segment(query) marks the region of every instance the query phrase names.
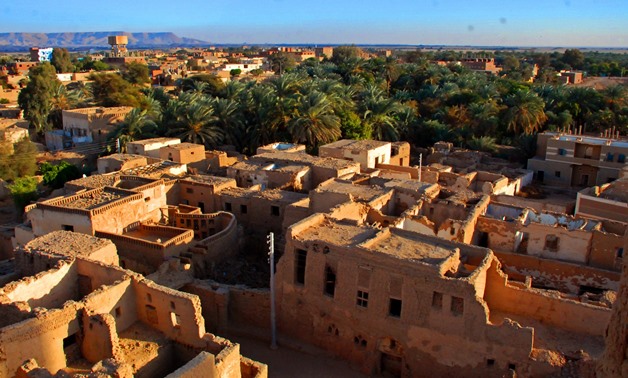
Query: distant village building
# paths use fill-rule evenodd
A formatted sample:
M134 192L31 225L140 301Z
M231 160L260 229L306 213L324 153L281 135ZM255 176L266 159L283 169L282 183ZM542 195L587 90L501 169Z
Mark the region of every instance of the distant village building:
M494 58L466 58L461 61L461 63L463 66L470 69L470 70L487 73L495 75L502 71L501 67L496 66Z
M29 125L28 121L24 121L13 119L8 119L0 118L0 141L7 142L13 144L18 142L23 139L29 139L29 133L28 129Z
M560 71L558 78L559 82L563 84L578 84L583 82L583 73L579 71Z
M110 134L132 109L132 107L93 107L89 108L82 108L62 111L63 130L54 130L46 133L46 146L51 150L59 150L81 144L106 142Z

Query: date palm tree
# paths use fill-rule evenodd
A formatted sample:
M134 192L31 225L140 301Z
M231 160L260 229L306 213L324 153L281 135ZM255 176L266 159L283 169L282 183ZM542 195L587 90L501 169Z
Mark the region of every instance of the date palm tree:
M288 122L288 130L294 142L306 143L307 145L315 148L321 144L329 143L335 141L341 136L340 121L339 117L334 114L332 104L325 94L314 90L300 97L294 117Z
M243 147L242 142L243 142L244 124L242 119L242 115L238 102L232 99L224 98L217 98L212 101L215 119L213 124L220 129L224 137L224 143L233 145L240 148Z
M126 115L122 123L110 134L109 139L112 140L119 139L122 151L126 151L126 144L129 142L146 138L154 137L157 126L155 122L147 115L147 111L138 108L134 108Z
M182 93L179 99L180 103L175 108L175 118L166 134L177 137L186 142L201 144L211 148L221 144L224 137L223 131L216 124L217 119L214 113L214 109L210 100L206 97L201 95L195 94Z
M506 98L504 102L507 107L504 115L504 119L508 130L516 134L522 134L530 135L539 131L547 119L544 109L544 103L542 99L533 92L526 90L518 90Z

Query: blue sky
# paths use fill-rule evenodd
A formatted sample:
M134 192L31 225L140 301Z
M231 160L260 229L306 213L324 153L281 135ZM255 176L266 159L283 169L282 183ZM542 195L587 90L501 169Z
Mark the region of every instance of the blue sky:
M197 38L216 43L327 43L420 44L538 46L593 46L628 47L628 0L484 0L316 0L312 1L292 0L181 0L124 1L116 0L97 1L79 0L50 1L46 0L21 0L0 2L0 32L19 32L140 31L171 31L181 36Z

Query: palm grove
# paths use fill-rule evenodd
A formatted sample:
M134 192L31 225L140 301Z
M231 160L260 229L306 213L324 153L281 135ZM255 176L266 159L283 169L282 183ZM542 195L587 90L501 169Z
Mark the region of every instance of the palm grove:
M227 144L245 153L252 153L258 146L278 141L305 143L311 152L321 145L342 138L360 139L405 140L417 146L427 146L441 140L476 149L491 150L497 144L520 146L527 152L535 134L542 131L582 126L586 132L597 132L614 126L624 134L628 131L628 106L625 86L613 86L601 91L590 88L555 85L543 66L541 72L546 77L535 85L520 80L527 65L509 56L504 60L506 76L498 77L476 73L454 64L443 66L430 63L427 56L409 54L395 58L362 59L358 47L336 47L332 59L321 61L309 60L298 66L285 62L271 62L279 74L265 80L245 79L224 84L214 76L202 74L179 80L176 92L166 93L161 88L147 88L148 74L147 67L132 63L119 73L94 73L91 84L67 88L57 81L52 67L45 63L32 70L29 81L19 101L32 125L41 133L53 127L60 127L60 110L95 105L136 107L110 137L119 139L122 145L129 141L158 136L178 137L185 141L204 144L208 149ZM568 67L574 51L569 50L556 61Z

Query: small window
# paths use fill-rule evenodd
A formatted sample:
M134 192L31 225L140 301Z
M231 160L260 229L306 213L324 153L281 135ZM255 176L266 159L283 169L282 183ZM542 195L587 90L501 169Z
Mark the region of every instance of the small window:
M170 301L170 307L172 310L176 309L175 303L172 301Z
M279 216L280 215L280 211L279 206L273 206L275 205L271 206L271 215L275 216Z
M307 257L307 250L297 249L295 252L295 283L302 285L304 285L305 281L305 276Z
M624 154L620 154L619 153L617 162L620 163L625 163L625 156Z
M193 189L194 188L186 188L186 193L191 194L194 192Z
M611 153L607 153L606 157L606 161L609 162L613 162L614 158L614 155Z
M330 296L330 297L334 297L335 292L336 280L336 275L334 271L330 266L326 266L325 269L325 279L324 294Z
M357 305L361 307L367 308L368 306L368 292L362 290L358 290L357 293Z
M624 257L623 256L624 251L623 247L620 247L616 249L616 258L620 259Z
M561 156L565 156L566 154L566 150L562 148L559 148L558 153Z
M516 371L516 365L513 363L509 363L508 365L508 369L514 371Z
M457 316L461 316L463 314L464 310L464 302L463 298L452 296L451 301L451 308L450 308L453 315Z
M152 295L149 293L147 293L146 296L147 301L150 303L152 302Z
M121 309L120 307L116 307L115 310L115 317L118 318L121 316Z
M173 312L170 313L172 327L176 328L180 328L181 324L181 322L180 315L177 314Z
M559 239L556 235L551 234L546 236L545 244L544 249L545 249L552 252L556 252L558 251L558 247Z
M232 207L231 203L227 202L225 202L224 205L224 210L230 212L232 211Z
M240 205L240 210L241 214L247 214L247 205Z
M432 304L432 308L437 309L442 309L443 298L443 294L439 292L433 292Z
M559 171L555 171L555 177L560 178L561 176L561 172Z
M495 364L495 360L493 359L487 359L486 362L487 367L493 367Z
M73 232L74 231L74 227L71 225L62 225L62 229L65 231L69 231Z
M400 299L394 298L390 298L389 303L389 315L392 317L400 318L401 316L402 304L402 300Z

